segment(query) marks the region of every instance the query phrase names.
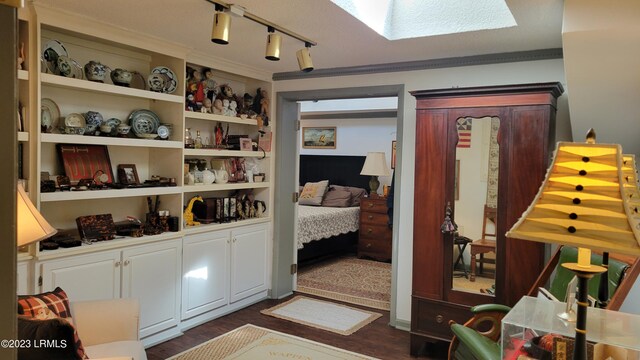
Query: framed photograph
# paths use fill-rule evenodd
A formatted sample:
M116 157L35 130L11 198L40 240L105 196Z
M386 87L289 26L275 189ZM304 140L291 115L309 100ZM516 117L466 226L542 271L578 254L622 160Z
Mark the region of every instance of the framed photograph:
M136 185L140 184L137 171L135 164L119 164L118 167L118 178L120 183L126 185Z
M336 149L336 127L304 127L302 130L302 147L309 149Z
M240 138L240 150L243 151L251 151L253 150L252 146L252 142L250 138Z
M65 144L57 144L58 153L64 168L65 174L70 180L71 185L76 185L82 179L93 179L96 174L101 171L109 177L104 183L112 183L114 180L107 145L87 145Z
M396 165L396 151L397 141L395 140L392 141L391 158L391 169L395 169Z

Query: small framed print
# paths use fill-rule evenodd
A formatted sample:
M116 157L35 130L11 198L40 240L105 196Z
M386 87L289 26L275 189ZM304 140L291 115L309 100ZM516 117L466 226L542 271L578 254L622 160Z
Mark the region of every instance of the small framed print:
M391 169L395 169L396 165L396 157L397 145L397 141L395 140L392 141L391 162Z
M137 172L136 165L134 164L119 164L118 167L118 178L120 183L126 185L136 185L140 184Z
M65 175L69 178L71 185L76 185L82 179L93 179L99 171L107 175L107 179L103 183L110 183L114 180L107 146L105 145L60 144L57 144L57 150L62 162L65 171Z
M310 149L336 149L336 127L303 127L302 132L302 147Z
M253 150L252 146L252 142L250 138L241 138L240 141L240 150L243 151L251 151Z

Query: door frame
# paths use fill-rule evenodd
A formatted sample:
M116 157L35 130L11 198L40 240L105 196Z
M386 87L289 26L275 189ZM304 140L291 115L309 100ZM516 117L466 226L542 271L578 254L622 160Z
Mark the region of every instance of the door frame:
M383 97L398 97L397 118L397 131L396 140L402 145L405 88L404 84L377 86L278 92L276 96L276 118L278 122L278 130L276 134L275 191L273 253L271 298L281 298L292 294L294 286L294 277L290 272L291 265L295 259L294 246L295 235L294 231L295 211L295 204L291 199L291 194L298 190L297 167L290 165L297 163L297 143L298 101L326 100ZM392 271L390 325L395 326L396 318L396 304L398 227L394 226L392 232ZM398 224L402 210L399 203L401 189L402 159L401 145L397 151L396 157L394 201L393 223Z

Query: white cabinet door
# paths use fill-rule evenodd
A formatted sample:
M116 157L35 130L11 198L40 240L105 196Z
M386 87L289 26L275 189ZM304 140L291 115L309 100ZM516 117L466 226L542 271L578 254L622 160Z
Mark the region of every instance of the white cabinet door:
M258 293L267 289L267 261L268 237L267 228L264 224L231 230L231 287L230 302L234 302Z
M22 261L17 263L17 295L23 295L30 294L29 283L29 267L30 261Z
M120 298L120 251L106 251L84 255L80 255L48 261L41 262L42 292L50 291L58 287L62 288L66 293L71 301L98 300Z
M229 260L230 234L228 230L219 231L187 236L184 239L183 251L182 292L182 320L187 319L228 304L229 298Z
M172 327L179 323L180 309L180 283L181 269L180 265L181 245L181 240L177 239L122 250L122 298L137 298L140 305L140 337L144 337Z

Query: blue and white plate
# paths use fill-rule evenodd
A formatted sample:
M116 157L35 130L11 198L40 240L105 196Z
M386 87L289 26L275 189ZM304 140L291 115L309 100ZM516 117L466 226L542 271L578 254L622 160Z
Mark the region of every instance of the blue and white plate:
M163 74L167 76L169 80L165 84L164 88L162 92L170 94L176 91L178 83L178 79L173 71L167 67L159 66L152 69L152 74Z
M132 130L136 136L144 138L151 134L157 134L157 129L160 124L160 120L158 116L153 112L145 109L136 110L131 113L129 117L129 121Z

